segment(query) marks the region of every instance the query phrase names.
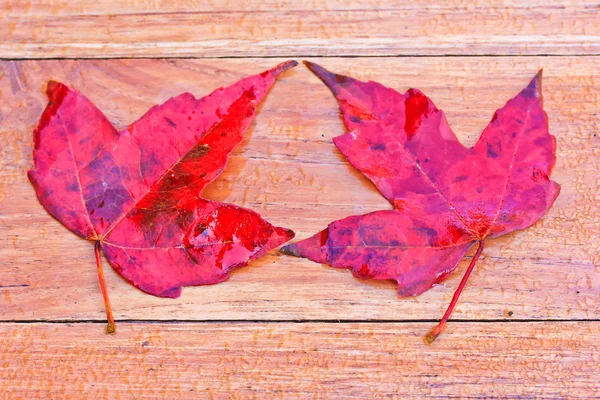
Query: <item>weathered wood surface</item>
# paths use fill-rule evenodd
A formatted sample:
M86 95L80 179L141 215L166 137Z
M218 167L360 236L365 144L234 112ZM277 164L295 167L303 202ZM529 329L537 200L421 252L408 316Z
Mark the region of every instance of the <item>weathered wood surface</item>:
M600 4L595 0L358 1L234 0L102 0L5 0L0 3L0 109L0 398L375 398L401 396L407 398L600 398L600 350L600 147ZM462 143L472 145L497 108L519 91L540 67L544 67L545 105L558 146L554 179L562 184L562 193L546 217L527 230L489 241L446 332L430 347L421 340L447 306L469 260L465 260L448 281L417 298L398 300L392 282L366 283L344 272L274 253L235 273L225 284L184 289L181 299L158 299L144 294L120 279L105 262L105 272L118 325L117 335L103 334L104 313L91 244L77 238L49 216L38 203L24 173L31 164L32 130L46 103L44 92L47 79L58 79L83 92L119 127L127 126L153 105L187 90L198 96L275 65L283 57L310 57L331 70L378 81L401 90L414 86L424 90L446 114ZM204 192L207 197L253 208L274 223L295 229L298 239L308 237L334 219L390 207L367 180L354 170L333 147L331 139L344 132L333 97L313 75L300 66L280 78L222 176ZM199 59L106 59L114 58L190 57Z
M600 8L596 0L533 1L503 0L486 1L435 0L399 1L390 0L368 1L223 0L205 1L86 0L82 1L4 0L0 6L0 58L32 58L78 57L93 58L120 57L205 57L353 55L379 55L516 54L600 54Z
M453 316L457 319L591 319L600 316L600 277L599 128L600 82L599 57L542 57L462 58L431 58L321 59L316 61L335 71L378 81L405 91L411 84L425 91L445 112L460 140L472 146L496 109L523 88L540 67L544 67L544 91L551 132L558 138L557 163L552 177L562 185L562 193L547 216L531 228L489 242ZM120 127L132 122L152 106L186 90L198 95L274 65L281 60L117 60L1 62L0 67L1 86L0 223L0 320L101 320L105 318L96 275L92 244L76 237L48 215L38 203L24 171L31 165L31 131L46 103L44 90L47 79L59 79L83 92ZM206 197L255 209L272 222L295 230L299 239L310 236L337 218L390 207L383 197L335 149L330 139L344 132L336 103L326 88L301 65L279 79L247 135L247 140L236 150L224 174L204 192ZM227 284L184 289L181 299L161 299L149 296L128 285L105 264L113 308L118 319L251 320L407 320L439 318L451 298L468 261L445 283L417 298L398 300L392 282L367 282L354 279L350 273L274 253L235 273Z
M219 324L121 324L117 336L104 335L98 324L0 324L0 397L17 398L79 398L102 399L149 398L173 399L178 398L267 398L272 399L307 398L380 398L385 397L422 398L600 398L597 372L600 367L600 325L587 322L563 323L462 323L438 339L433 346L424 345L420 333L430 326L420 323L384 324L301 324L285 323L255 324L241 323Z

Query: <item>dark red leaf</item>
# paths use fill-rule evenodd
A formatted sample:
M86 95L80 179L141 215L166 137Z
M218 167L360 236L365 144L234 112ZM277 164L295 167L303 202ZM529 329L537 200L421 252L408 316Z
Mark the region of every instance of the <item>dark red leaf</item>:
M229 153L242 140L244 132L254 117L257 107L281 72L298 64L290 60L261 74L246 78L229 87L217 89L208 96L198 99L188 93L172 98L160 106L154 106L140 119L119 133L101 112L84 96L60 83L50 82L47 89L49 102L34 133L34 154L35 168L28 175L44 208L70 230L83 238L96 242L98 264L100 247L114 269L128 281L145 292L162 297L179 297L182 286L213 284L227 279L231 270L242 266L291 239L294 235L291 230L272 226L252 210L204 199L199 195L204 187L218 177L225 167Z
M489 237L497 237L532 225L545 214L559 194L560 185L548 179L555 161L555 139L548 131L547 117L542 107L541 71L523 91L498 110L474 147L466 149L451 131L444 114L420 91L412 88L403 95L376 82L362 82L349 77L334 74L315 64L306 62L307 66L329 87L339 102L345 124L350 132L335 138L334 143L353 165L372 181L393 206L394 210L378 211L359 216L353 216L334 222L325 230L308 239L283 247L286 253L304 257L339 268L349 268L359 278L392 279L398 281L398 291L401 296L417 296L442 281L451 273L471 246Z

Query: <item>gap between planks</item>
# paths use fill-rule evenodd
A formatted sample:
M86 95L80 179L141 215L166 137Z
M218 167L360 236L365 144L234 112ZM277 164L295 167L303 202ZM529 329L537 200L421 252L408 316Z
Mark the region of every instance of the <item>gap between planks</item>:
M481 57L492 58L507 58L550 57L560 58L563 57L599 57L600 53L582 53L578 54L558 53L542 53L522 54L500 53L473 53L471 54L449 53L447 54L416 54L408 55L400 54L378 55L330 55L308 54L294 54L266 56L236 56L232 55L218 56L131 56L113 56L85 57L0 57L0 61L78 61L143 60L235 60L251 59L253 60L272 59L298 59L307 58L330 59L358 59L381 58L473 58Z
M151 324L272 324L379 324L406 324L427 323L436 324L440 319L417 319L395 320L359 319L337 319L333 320L325 319L315 319L295 320L291 319L283 320L256 319L258 320L246 319L235 320L233 319L216 319L204 320L182 319L163 320L157 319L115 319L115 323L121 323L130 324L134 323ZM600 322L600 319L524 319L451 319L447 322L453 324L478 323L486 324L501 323L546 323L550 322L559 323ZM0 320L0 324L98 324L106 324L106 320L95 319L77 320L66 319L64 320Z

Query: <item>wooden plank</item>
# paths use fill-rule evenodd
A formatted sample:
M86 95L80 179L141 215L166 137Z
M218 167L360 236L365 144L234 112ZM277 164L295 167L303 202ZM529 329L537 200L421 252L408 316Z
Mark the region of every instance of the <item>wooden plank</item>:
M530 228L489 242L453 317L460 319L596 319L600 313L599 189L600 151L598 139L600 92L599 57L474 57L464 58L444 57L436 58L314 59L334 71L379 81L403 91L412 85L423 89L444 111L462 143L472 146L496 109L525 86L539 67L545 67L544 91L551 132L558 138L558 161L552 177L562 184L562 193L546 218ZM187 90L199 95L276 64L275 60L179 60L33 61L0 63L0 297L0 320L103 320L104 312L96 276L92 245L72 235L40 207L24 172L31 164L31 132L45 105L44 90L47 79L59 79L82 91L121 128L142 114L151 106ZM333 147L331 139L344 132L335 100L320 82L302 66L286 73L274 87L247 135L248 139L235 152L224 174L204 192L210 198L252 208L274 223L294 229L299 239L312 235L334 219L390 207L367 180L354 170ZM397 300L392 282L367 282L354 279L350 274L303 260L273 253L218 285L184 289L181 299L160 299L140 293L105 266L113 307L118 319L202 320L211 319L281 320L290 319L373 319L406 320L439 318L447 305L468 261L444 284L417 298Z
M528 1L505 0L464 2L460 0L420 0L399 3L393 0L367 1L266 1L258 0L172 1L162 2L134 0L78 1L7 0L0 5L0 38L0 57L7 58L205 57L353 55L423 55L474 54L600 54L600 8L594 0Z
M88 398L92 399L131 398L334 398L378 398L394 396L405 398L600 398L600 386L595 372L600 368L600 324L583 323L467 323L453 324L447 333L431 346L423 344L422 335L430 326L422 323L396 324L243 324L122 324L117 335L105 335L100 324L1 324L0 330L0 392L9 398Z

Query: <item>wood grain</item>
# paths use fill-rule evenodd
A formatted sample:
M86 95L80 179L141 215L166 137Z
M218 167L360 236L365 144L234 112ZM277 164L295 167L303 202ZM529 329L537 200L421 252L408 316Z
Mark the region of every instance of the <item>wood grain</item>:
M491 1L427 0L400 2L391 0L367 1L278 1L274 0L154 1L132 0L84 1L4 0L0 6L0 58L58 58L157 57L219 57L371 55L459 55L488 54L528 55L543 54L600 54L600 8L596 1L586 0L536 1L498 0Z
M459 57L347 59L329 58L314 60L335 71L381 82L403 91L413 84L428 94L445 113L462 143L473 145L495 110L523 88L540 67L544 67L544 91L551 132L558 138L557 164L552 177L562 185L562 193L547 216L531 228L489 242L453 316L457 319L596 319L600 312L600 205L599 151L600 57ZM31 164L31 132L45 105L44 89L47 79L58 79L82 91L121 128L142 115L151 106L187 90L198 96L279 63L279 59L229 60L151 60L25 61L0 63L0 266L0 320L104 320L104 312L97 282L92 245L72 235L40 207L24 172ZM284 74L271 92L242 145L237 148L224 174L205 191L206 197L255 209L273 223L295 229L298 239L310 236L337 218L391 207L366 179L356 172L333 147L331 139L344 132L335 100L321 83L302 66ZM393 283L358 281L351 274L275 253L238 272L225 284L184 289L181 299L159 299L144 294L123 281L105 265L112 303L117 319L189 320L416 320L440 318L468 262L467 258L446 283L417 298L397 300Z
M0 117L0 399L61 398L119 399L130 398L450 398L600 398L597 372L600 368L600 154L600 7L597 0L414 0L406 2L391 0L209 0L3 0L0 4ZM24 174L31 165L32 130L45 106L44 88L48 79L60 80L84 93L120 128L132 122L151 106L187 90L198 96L275 65L283 57L308 57L334 71L380 82L403 91L414 85L432 97L464 144L473 145L494 112L523 87L540 67L544 67L545 105L558 146L554 179L562 185L562 193L547 216L529 229L489 241L446 331L431 347L421 339L442 314L469 260L470 254L446 283L414 299L397 299L393 283L358 281L351 274L274 252L233 275L225 284L184 289L181 299L159 299L144 294L122 280L105 263L105 272L118 325L117 335L104 335L104 310L96 275L92 245L69 232L43 210ZM272 222L296 230L298 239L308 237L335 219L390 207L370 182L352 168L332 144L332 138L344 132L336 103L323 84L301 66L280 78L222 176L204 191L206 197L255 209Z
M600 326L596 323L462 323L429 347L422 342L421 333L429 327L419 323L396 324L252 324L242 323L220 324L121 324L117 335L105 336L97 324L0 324L0 398L83 398L95 399L150 398L270 398L380 398L385 397L422 398L600 398L600 389L594 372L600 368Z

